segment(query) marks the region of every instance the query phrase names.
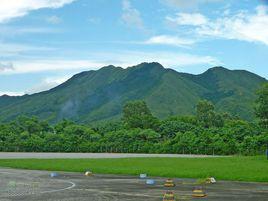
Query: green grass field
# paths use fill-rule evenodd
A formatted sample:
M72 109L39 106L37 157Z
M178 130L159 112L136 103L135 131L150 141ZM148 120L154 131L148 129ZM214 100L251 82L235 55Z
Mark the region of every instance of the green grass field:
M135 158L113 159L0 159L0 167L5 167L40 170L62 171L83 172L90 168L94 173L111 174L116 174L137 175L141 173L146 173L151 176L173 177L184 178L203 178L211 176L221 180L248 181L268 182L268 160L264 157L259 156L255 157L239 157L205 158Z

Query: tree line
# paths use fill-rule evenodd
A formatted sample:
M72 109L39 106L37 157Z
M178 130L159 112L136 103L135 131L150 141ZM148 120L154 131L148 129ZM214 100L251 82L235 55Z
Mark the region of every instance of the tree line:
M265 84L258 92L258 98L255 105L256 116L256 120L251 122L243 120L226 113L218 113L212 103L206 100L201 100L196 107L196 114L191 116L173 116L163 120L154 117L144 101L140 100L133 101L126 103L123 107L123 115L121 119L116 121L103 122L95 125L80 124L67 120L63 120L55 125L51 125L46 121L40 120L35 117L20 116L14 121L0 124L0 151L35 152L107 152L150 153L168 153L191 154L206 154L229 155L233 154L252 155L261 154L265 152L268 142L268 84Z

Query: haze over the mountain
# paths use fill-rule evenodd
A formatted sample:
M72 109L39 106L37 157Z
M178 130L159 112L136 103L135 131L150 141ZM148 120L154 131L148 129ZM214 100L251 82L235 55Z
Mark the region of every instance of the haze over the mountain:
M155 116L163 118L173 115L180 115L193 114L195 110L195 106L200 99L207 99L211 101L215 104L218 111L224 112L228 112L246 119L254 119L254 101L256 97L255 92L266 79L247 71L241 70L231 70L221 67L214 67L199 75L194 75L177 72L171 69L167 69L158 63L143 63L136 66L125 69L113 66L107 66L93 72L93 70L77 74L64 83L48 91L43 92L31 95L26 95L18 97L0 96L0 121L8 121L13 119L20 115L34 115L52 122L56 122L64 118L80 122L91 122L116 118L120 117L123 104L130 100L144 99Z

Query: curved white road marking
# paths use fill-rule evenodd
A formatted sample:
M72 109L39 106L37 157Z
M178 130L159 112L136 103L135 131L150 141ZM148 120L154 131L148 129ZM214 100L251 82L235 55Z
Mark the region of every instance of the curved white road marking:
M64 191L65 190L69 190L75 187L77 185L73 182L69 181L65 181L59 180L62 182L71 184L71 186L61 189L50 190L48 191L39 192L39 194L50 193Z
M66 183L71 184L71 185L65 188L59 189L50 190L46 191L42 191L37 193L31 193L31 195L41 194L50 193L58 192L62 191L69 190L75 187L76 185L74 182L61 180L54 180L61 183ZM13 172L0 172L0 174L17 174L19 173Z

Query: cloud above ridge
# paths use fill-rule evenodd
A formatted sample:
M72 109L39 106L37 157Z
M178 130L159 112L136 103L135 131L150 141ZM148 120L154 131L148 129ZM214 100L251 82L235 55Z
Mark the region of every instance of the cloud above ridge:
M268 6L260 5L255 9L255 13L250 13L246 11L240 11L232 15L230 14L223 16L221 16L215 19L211 19L205 16L200 13L178 13L174 16L167 16L166 19L169 22L174 24L178 26L185 26L194 31L197 35L201 36L218 38L227 39L233 39L242 41L255 42L264 43L262 44L268 45Z
M0 23L4 23L14 18L21 17L27 15L30 11L45 8L50 8L54 9L59 8L67 4L69 4L75 1L76 0L3 0L1 1L0 12Z

